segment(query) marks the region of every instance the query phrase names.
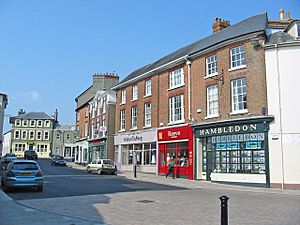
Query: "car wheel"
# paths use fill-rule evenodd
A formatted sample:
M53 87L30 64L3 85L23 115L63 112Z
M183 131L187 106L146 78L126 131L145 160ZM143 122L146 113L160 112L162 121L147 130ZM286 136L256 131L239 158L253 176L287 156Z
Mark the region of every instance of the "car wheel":
M37 189L38 192L42 192L43 190L43 186L38 186Z
M90 173L91 173L91 171L89 167L87 167L87 172Z
M97 169L99 170L97 172L99 176L101 173L101 169Z

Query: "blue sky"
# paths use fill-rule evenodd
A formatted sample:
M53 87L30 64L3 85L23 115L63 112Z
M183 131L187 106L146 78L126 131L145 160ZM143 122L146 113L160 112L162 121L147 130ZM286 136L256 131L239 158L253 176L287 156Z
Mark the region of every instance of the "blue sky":
M0 92L8 95L9 102L6 112L4 132L11 128L8 122L8 116L17 114L18 109L23 108L26 112L37 111L43 111L52 114L57 107L59 111L59 119L62 124L75 124L75 98L92 84L92 74L116 71L121 79L137 68L152 62L173 51L213 33L211 27L215 17L228 20L233 24L248 17L267 11L269 19L279 19L279 9L283 8L291 13L292 18L300 18L300 4L299 0L281 1L275 0L265 1L261 0L237 1L163 0L87 0L0 0Z

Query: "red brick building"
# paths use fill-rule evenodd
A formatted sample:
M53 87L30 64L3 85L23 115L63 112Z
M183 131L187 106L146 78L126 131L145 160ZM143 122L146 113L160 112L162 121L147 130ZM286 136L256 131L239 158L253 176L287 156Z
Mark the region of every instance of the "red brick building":
M269 32L274 32L272 24L268 24L267 14L263 13L246 19L231 26L229 21L216 18L213 26L213 34L192 44L182 48L162 58L131 73L114 88L117 92L116 129L115 143L117 155L116 159L124 170L131 170L134 163L138 164L141 171L166 174L170 158L175 160L175 172L177 176L193 179L205 179L214 181L251 183L269 186L268 149L268 124L274 119L267 113L267 103L264 52L263 45ZM148 161L150 155L152 160Z

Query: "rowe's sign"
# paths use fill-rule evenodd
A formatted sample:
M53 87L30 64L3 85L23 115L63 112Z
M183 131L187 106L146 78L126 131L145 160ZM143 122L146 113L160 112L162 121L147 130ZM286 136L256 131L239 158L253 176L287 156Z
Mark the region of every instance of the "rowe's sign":
M174 140L187 139L192 137L192 130L190 126L183 126L181 127L177 127L162 129L158 130L158 141L167 141Z

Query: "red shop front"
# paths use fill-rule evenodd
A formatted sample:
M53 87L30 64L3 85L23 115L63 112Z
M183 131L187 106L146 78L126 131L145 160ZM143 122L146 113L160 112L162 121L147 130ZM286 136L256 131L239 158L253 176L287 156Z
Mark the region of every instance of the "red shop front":
M176 177L184 177L192 180L193 178L193 135L191 125L187 125L185 126L175 127L163 129L159 129L158 132L159 156L158 174L162 175L168 173L168 161L170 157L175 158L175 163L174 172Z

